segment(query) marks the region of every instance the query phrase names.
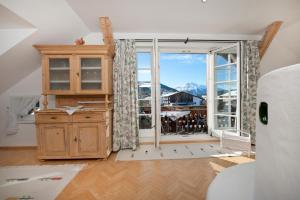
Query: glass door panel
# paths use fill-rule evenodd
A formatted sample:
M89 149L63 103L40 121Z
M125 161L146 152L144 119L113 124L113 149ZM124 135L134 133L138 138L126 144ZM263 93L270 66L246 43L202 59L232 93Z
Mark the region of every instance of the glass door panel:
M155 119L153 115L153 106L154 102L153 93L153 85L152 87L153 80L152 59L152 55L151 50L147 49L136 53L137 59L137 71L138 93L138 109L139 129L139 133L140 137L144 137L145 138L150 137L154 137L154 129Z
M216 109L216 114L221 114L232 115L236 115L236 111L237 99L218 99L215 101Z
M49 58L49 89L52 90L70 90L70 59L68 58Z
M237 48L238 47L234 46L226 49L224 49L215 53L215 66L219 66L226 65L234 63L238 62L237 61Z
M225 129L232 130L236 130L237 123L236 118L236 116L222 115L216 115L215 120L215 129L220 130L227 130Z
M214 58L213 72L214 80L214 119L213 128L215 132L222 130L236 130L240 128L238 127L239 121L239 60L239 48L238 44L231 46L227 48L220 49L213 52Z
M171 53L167 50L160 53L160 97L161 111L160 115L161 119L161 135L169 138L178 135L178 136L183 135L183 136L205 134L207 133L207 119L206 96L206 54L196 53Z
M81 77L80 82L81 90L101 90L102 88L102 71L101 58L99 57L81 57L80 60L80 69Z
M228 65L216 67L215 71L216 71L215 78L216 80L214 81L218 82L232 80L237 80L237 68L236 64L231 64L229 65Z

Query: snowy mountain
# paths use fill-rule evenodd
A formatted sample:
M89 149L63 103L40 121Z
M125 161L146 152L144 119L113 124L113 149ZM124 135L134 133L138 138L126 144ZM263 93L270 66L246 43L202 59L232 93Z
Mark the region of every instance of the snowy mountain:
M165 94L170 93L177 92L179 91L175 89L161 83L160 85L161 87L161 94Z
M178 87L176 87L176 90L181 91L183 91L194 95L197 96L201 97L202 95L206 95L207 91L207 87L204 85L199 85L195 83L191 82L190 83L186 83L185 85Z
M173 88L161 83L161 94L166 94L175 92L182 91L189 93L196 96L202 97L202 95L206 95L207 89L205 85L199 85L195 83L191 82L192 83L186 83L184 86ZM144 96L150 96L151 94L151 89L150 91L151 85L149 84L145 84L141 82L140 84L139 82L139 89L140 95Z

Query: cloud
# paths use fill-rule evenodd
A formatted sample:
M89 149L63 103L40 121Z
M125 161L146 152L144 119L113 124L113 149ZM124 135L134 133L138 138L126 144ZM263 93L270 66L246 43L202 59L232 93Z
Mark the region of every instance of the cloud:
M145 69L150 69L152 67L149 65L139 65L138 68Z
M195 54L188 54L172 53L171 53L162 54L162 55L160 59L167 60L171 60L189 64L195 62L199 62L206 63L206 57L201 55Z
M196 56L194 59L204 63L206 63L206 56Z
M150 74L151 76L151 70L138 70L138 74L143 75L149 75Z

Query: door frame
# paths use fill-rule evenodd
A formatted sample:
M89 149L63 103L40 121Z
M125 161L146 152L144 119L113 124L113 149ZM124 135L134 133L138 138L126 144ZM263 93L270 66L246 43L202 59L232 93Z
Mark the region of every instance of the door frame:
M240 81L241 51L240 42L233 42L226 45L225 42L223 47L209 51L204 51L199 48L181 48L180 46L176 47L165 47L161 45L157 39L151 39L151 42L147 42L137 45L138 52L150 52L152 56L152 66L151 79L152 83L151 90L151 95L152 99L151 104L152 108L151 112L152 116L152 128L145 131L149 133L144 137L139 136L141 142L152 143L157 147L159 147L160 142L175 141L173 142L180 141L200 140L196 136L186 137L181 137L175 136L170 139L161 138L160 102L160 98L155 98L160 96L160 73L159 56L161 52L168 53L191 53L206 54L206 72L207 100L207 115L208 135L219 137L219 134L216 134L214 127L214 71L214 53L237 45L238 52L237 61L237 68L238 72L237 77L237 89L238 93L237 102L237 127L240 128ZM143 135L144 129L139 129L139 135L141 131Z
M166 47L163 45L159 45L158 43L158 56L161 53L188 54L205 54L206 56L206 73L208 70L208 66L209 68L207 57L208 59L208 52L194 47L186 48L188 47L182 46ZM159 131L156 131L158 141L155 142L159 143L155 145L159 146L157 145L162 142L173 142L194 141L199 141L204 138L197 135L192 135L186 136L178 135L162 136L161 133L161 128L159 125ZM158 80L159 85L155 88L159 91L157 91L158 103L159 101L158 108L156 109L157 115L158 118L159 116L159 123L161 123L160 114L161 107L160 102L160 80ZM208 81L207 72L206 75L206 85L208 88ZM160 70L158 70L156 76L160 78ZM158 59L158 66L160 61ZM208 106L207 104L207 108L208 110Z

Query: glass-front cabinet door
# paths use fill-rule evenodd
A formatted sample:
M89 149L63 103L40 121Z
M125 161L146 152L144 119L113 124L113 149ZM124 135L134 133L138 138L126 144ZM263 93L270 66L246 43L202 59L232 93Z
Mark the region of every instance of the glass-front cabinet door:
M79 56L79 68L77 73L78 79L79 77L78 84L78 88L80 93L101 93L103 90L104 85L103 84L103 70L104 72L103 66L103 62L104 60L102 56Z
M46 64L46 70L44 73L46 80L44 83L44 86L46 90L49 94L53 93L58 94L64 94L71 93L73 88L72 87L72 74L71 70L72 62L72 57L67 55L64 55L60 56L47 56L45 60Z

